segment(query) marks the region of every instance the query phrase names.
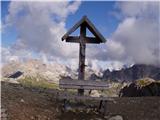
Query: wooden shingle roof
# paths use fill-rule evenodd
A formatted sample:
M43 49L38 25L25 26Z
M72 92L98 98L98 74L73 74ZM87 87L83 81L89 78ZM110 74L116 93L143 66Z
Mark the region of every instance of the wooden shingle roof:
M77 28L81 26L82 24L86 26L95 37L96 38L90 37L88 37L85 39L89 41L85 43L102 43L106 42L106 40L102 35L96 28L93 24L87 17L88 16L83 16L81 20L76 23L71 29L69 29L67 33L62 37L62 41L65 40L67 41L67 39L72 39L77 37L69 36L69 35L74 32Z

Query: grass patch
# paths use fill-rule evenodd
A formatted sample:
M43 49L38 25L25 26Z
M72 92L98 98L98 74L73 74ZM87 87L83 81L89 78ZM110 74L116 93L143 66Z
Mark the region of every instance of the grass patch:
M48 88L51 89L58 89L59 88L57 84L53 83L46 82L48 81L43 78L44 79L40 78L37 78L28 76L24 78L18 80L19 83L25 86L34 87Z
M123 86L123 84L114 82L112 82L111 85L111 87L106 90L100 91L98 92L104 96L113 97L118 97L119 93L119 92Z
M155 82L155 80L148 78L144 78L142 79L136 80L136 84L141 87L146 86L152 83L153 82Z

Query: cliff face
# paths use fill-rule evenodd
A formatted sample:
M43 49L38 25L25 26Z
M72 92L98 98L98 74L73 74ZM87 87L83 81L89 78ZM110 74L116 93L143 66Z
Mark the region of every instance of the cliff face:
M137 64L138 65L133 65L132 67L119 70L115 71L112 71L106 70L103 72L103 76L102 79L104 80L108 80L123 81L133 81L137 79L146 78L146 77L151 78L155 80L160 80L160 67L153 66L149 65Z

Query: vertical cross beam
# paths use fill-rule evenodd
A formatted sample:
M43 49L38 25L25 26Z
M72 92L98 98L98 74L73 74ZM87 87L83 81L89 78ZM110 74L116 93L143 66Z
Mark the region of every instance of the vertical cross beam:
M80 27L80 41L79 56L79 69L78 80L84 80L85 76L84 77L85 69L85 53L86 45L84 41L84 39L86 36L86 27L83 23ZM78 89L78 94L80 95L84 95L84 89Z

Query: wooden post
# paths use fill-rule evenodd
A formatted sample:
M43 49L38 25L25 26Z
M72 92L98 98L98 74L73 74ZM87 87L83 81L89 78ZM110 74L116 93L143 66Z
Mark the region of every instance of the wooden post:
M86 45L84 41L84 40L86 36L86 27L83 23L80 27L80 41L79 56L79 69L78 80L84 80L85 76L84 77L85 69L85 51ZM78 94L80 95L84 95L84 89L78 89Z

